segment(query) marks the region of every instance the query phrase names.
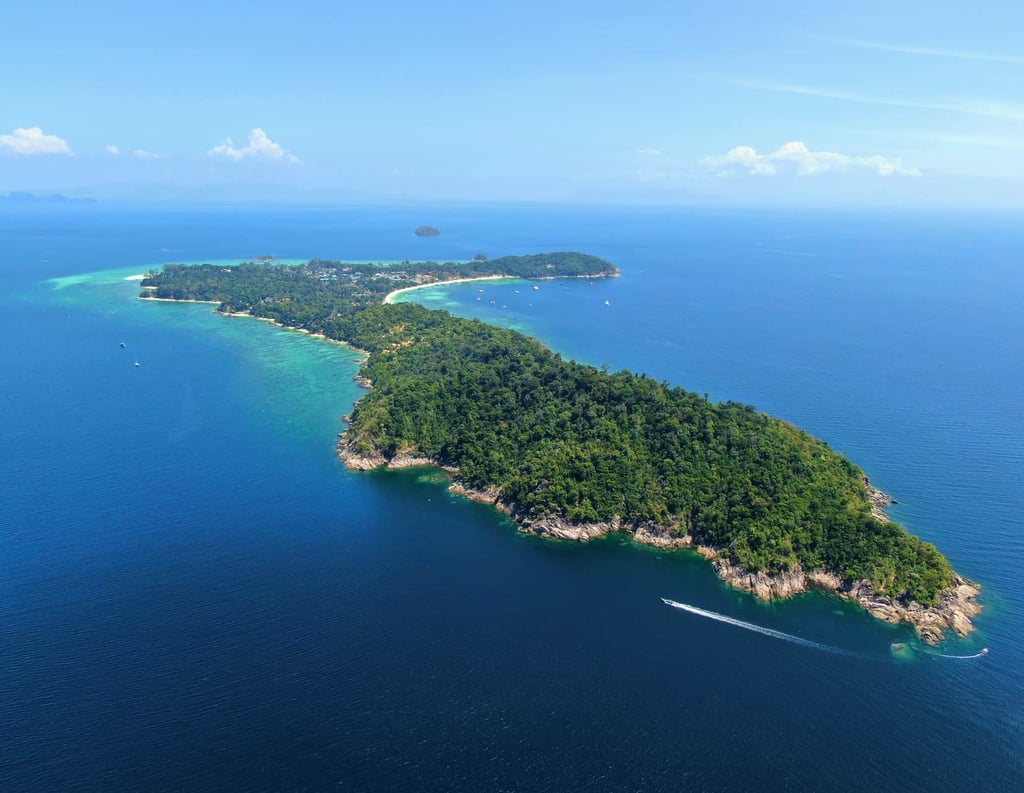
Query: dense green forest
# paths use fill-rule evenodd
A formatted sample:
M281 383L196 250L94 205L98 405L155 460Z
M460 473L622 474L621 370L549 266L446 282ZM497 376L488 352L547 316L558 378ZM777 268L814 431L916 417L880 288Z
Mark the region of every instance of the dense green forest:
M521 519L559 516L570 522L620 521L627 527L655 524L717 548L736 563L752 570L827 569L849 580L870 579L879 591L901 600L932 604L952 581L952 569L938 550L892 523L873 518L861 470L825 444L789 424L737 403L712 403L692 392L625 371L609 373L566 360L523 334L410 304L379 305L380 296L427 273L435 278L504 274L532 277L614 274L609 263L573 253L445 265L358 266L359 279L323 279L325 269L351 266L316 261L297 267L263 265L170 267L142 282L161 298L220 300L222 310L244 310L347 342L371 353L363 373L374 385L353 411L346 442L357 452L389 458L400 453L420 454L459 469L459 479L472 488L499 487L502 501ZM400 273L402 278L377 280L381 272Z
M324 331L332 318L349 315L363 307L380 303L386 294L397 289L461 278L506 276L527 279L541 279L559 277L605 277L619 274L614 265L597 257L574 252L557 252L522 256L508 256L491 259L480 253L470 262L405 262L388 264L354 263L316 259L301 265L275 265L261 261L229 266L206 264L192 265L170 264L161 271L151 271L143 281L144 296L166 299L219 301L223 311L246 311L261 317L273 318L288 326ZM309 322L323 323L323 327L310 327Z

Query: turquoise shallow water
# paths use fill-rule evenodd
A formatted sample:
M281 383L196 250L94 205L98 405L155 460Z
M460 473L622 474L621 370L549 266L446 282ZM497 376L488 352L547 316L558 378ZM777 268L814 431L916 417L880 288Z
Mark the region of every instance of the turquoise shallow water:
M1016 788L1024 782L1021 479L1024 472L1024 236L1015 217L780 215L451 206L320 211L205 213L94 210L0 214L0 407L7 443L0 465L0 603L1 777L10 789L482 789L545 790L814 789L855 784L885 789ZM206 305L140 304L127 277L163 262L246 257L455 258L576 248L608 257L624 270L613 280L468 285L418 292L415 300L532 332L567 357L641 371L720 398L749 402L806 428L849 455L901 501L893 516L946 552L958 570L984 583L986 608L976 638L943 648L952 655L992 647L986 658L963 662L923 654L894 659L888 647L913 637L819 594L770 607L727 589L693 555L659 553L611 538L582 547L525 538L487 508L453 498L429 471L353 475L332 454L340 417L358 397L357 357L344 348L253 321L215 316ZM837 655L665 607L661 596L852 653ZM438 238L416 238L410 230L424 221L443 229Z

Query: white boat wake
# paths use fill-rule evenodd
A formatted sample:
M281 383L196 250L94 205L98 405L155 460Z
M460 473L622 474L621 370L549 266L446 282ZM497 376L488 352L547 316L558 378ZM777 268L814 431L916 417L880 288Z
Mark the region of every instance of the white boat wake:
M930 655L949 659L960 660L967 660L980 658L988 654L989 648L986 647L976 654L966 655L950 655L937 652L924 648L924 652Z
M667 605L700 616L791 643L834 654L849 656L856 656L852 652L761 626L687 604L682 603L666 598L661 599Z
M791 643L834 654L852 657L877 659L872 656L861 654L813 641L737 619L718 613L666 598L661 598L662 602L672 607L700 616ZM968 655L950 655L937 652L925 648L921 648L927 654L948 659L967 660L980 658L988 654L989 648L983 648L979 653Z

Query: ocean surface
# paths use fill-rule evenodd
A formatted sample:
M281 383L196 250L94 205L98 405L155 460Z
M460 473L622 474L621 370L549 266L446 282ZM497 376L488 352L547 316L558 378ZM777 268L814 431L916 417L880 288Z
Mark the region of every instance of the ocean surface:
M482 791L1021 790L1024 783L1024 222L1011 215L794 213L445 206L209 211L96 207L4 209L0 219L0 786L4 791L425 790ZM847 454L899 502L892 517L945 552L959 572L982 583L985 609L970 640L950 640L937 652L979 659L948 658L925 650L907 628L889 626L820 593L769 606L725 587L695 554L659 552L613 537L581 546L526 537L489 508L450 496L438 472L352 473L334 455L340 419L358 398L357 357L344 347L247 319L219 317L207 305L141 304L132 277L164 262L234 260L263 255L381 260L469 258L570 249L605 256L623 271L613 280L460 285L417 292L413 300L522 329L571 359L642 372L720 399L739 400L789 420ZM417 238L410 231L424 222L441 228L441 237ZM664 596L727 619L663 605ZM911 646L904 658L889 649L897 641Z

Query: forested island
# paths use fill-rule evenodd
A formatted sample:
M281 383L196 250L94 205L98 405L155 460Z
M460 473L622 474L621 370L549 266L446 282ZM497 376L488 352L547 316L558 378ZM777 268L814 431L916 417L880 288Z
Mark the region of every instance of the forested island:
M853 463L795 426L736 402L714 403L695 393L627 371L611 373L564 359L527 335L408 303L388 304L381 301L397 290L461 279L507 277L531 279L615 276L618 272L610 262L580 253L565 252L450 263L363 264L316 260L297 266L248 263L237 265L170 265L142 280L142 298L214 301L222 313L248 314L346 343L368 354L359 378L371 390L355 405L338 451L352 469L432 464L451 472L455 492L496 505L526 531L557 538L585 540L613 531L629 532L636 541L663 547L693 547L709 558L721 578L764 599L787 597L814 586L859 603L882 620L911 623L926 642L939 642L946 627L966 636L978 611L978 587L955 573L941 552L889 521L882 508L888 501Z
M423 225L416 228L413 233L419 236L436 236L440 235L440 230L432 226Z

